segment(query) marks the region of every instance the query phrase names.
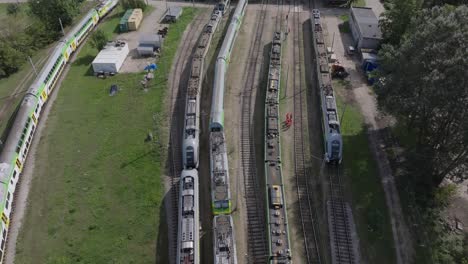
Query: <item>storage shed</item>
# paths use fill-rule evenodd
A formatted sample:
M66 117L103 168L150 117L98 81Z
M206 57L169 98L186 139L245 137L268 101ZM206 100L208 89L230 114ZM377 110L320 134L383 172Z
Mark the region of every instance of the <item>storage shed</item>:
M127 56L129 52L128 44L121 41L111 42L107 44L103 50L101 50L92 63L93 70L96 74L101 72L108 73L117 73L120 69Z
M349 23L351 31L355 46L358 50L363 49L377 49L382 39L382 34L379 25L378 19L371 8L363 7L351 7L350 12Z
M137 30L139 27L143 18L143 13L142 9L133 9L133 11L129 18L128 19L128 29L131 30Z
M121 33L128 32L128 20L131 15L132 15L133 11L133 9L128 9L125 13L121 19L119 23L119 30Z
M138 48L137 46L137 51L140 56L149 56L153 55L155 50L162 47L163 42L163 38L159 35L155 34L148 34L140 37L139 44Z
M182 7L169 7L166 12L164 16L164 21L167 22L176 22L181 15L182 13Z

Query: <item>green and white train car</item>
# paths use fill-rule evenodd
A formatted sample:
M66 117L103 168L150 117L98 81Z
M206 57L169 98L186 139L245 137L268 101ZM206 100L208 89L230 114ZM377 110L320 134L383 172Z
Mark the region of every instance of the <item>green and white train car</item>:
M59 43L38 76L28 90L17 112L8 136L0 154L0 203L1 219L0 224L1 232L0 255L0 264L3 263L5 247L8 234L15 190L20 179L21 175L33 137L39 121L42 109L46 103L72 54L80 44L84 42L86 36L95 27L102 17L109 13L118 3L118 0L103 0L100 5L90 11Z

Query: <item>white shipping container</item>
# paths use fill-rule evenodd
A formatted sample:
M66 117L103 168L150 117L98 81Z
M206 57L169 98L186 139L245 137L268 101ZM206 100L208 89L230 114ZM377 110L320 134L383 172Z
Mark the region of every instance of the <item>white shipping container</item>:
M129 52L128 44L121 41L119 46L115 43L108 44L96 57L92 63L92 68L93 66L94 73L103 72L111 73L109 72L117 73L120 69L127 56Z

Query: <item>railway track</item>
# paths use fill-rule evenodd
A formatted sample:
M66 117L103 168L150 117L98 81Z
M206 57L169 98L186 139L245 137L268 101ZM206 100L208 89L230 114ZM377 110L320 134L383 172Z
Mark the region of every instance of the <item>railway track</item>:
M248 54L249 58L247 68L247 75L245 79L244 88L242 92L241 103L242 110L241 117L241 126L240 155L244 179L245 203L246 201L247 219L248 255L249 259L248 263L266 263L268 252L267 247L264 203L260 186L257 171L255 156L255 146L254 133L252 125L252 95L255 88L256 67L262 55L261 42L266 16L268 0L263 0L260 13L256 20L255 37Z
M299 209L304 240L304 247L306 255L306 259L307 263L321 263L320 250L318 242L318 232L316 229L316 216L313 205L311 203L311 197L308 179L311 177L310 169L305 166L307 162L304 143L304 131L303 124L304 118L303 111L304 101L306 97L305 89L302 84L303 65L303 53L301 49L301 30L302 26L299 15L299 0L294 1L293 26L293 63L294 71L293 75L294 93L293 99L294 103L294 166Z
M179 175L183 168L181 155L182 153L182 146L183 122L185 111L185 98L186 88L188 80L188 76L181 78L181 74L186 67L190 67L190 60L192 51L195 44L192 40L199 37L200 27L208 21L206 11L205 14L200 14L193 20L195 21L189 29L179 51L180 53L175 64L171 80L171 96L170 109L171 113L169 123L171 124L170 135L170 153L169 157L170 169L170 206L169 237L169 256L175 256L177 251L178 214L179 180ZM176 260L171 258L171 262ZM173 27L177 27L176 23Z
M330 189L330 198L327 202L330 241L331 247L332 263L337 264L357 264L356 257L354 253L353 242L351 235L351 210L349 206L346 202L343 193L343 186L341 182L341 171L340 167L327 167Z

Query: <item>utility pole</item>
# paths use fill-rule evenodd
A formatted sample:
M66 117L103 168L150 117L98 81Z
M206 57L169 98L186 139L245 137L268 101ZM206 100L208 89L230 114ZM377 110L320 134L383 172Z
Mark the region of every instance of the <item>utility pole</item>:
M30 56L28 56L28 59L37 77L38 74L35 66Z
M61 30L63 34L64 37L65 35L65 34L62 22L59 16L58 20L59 18L60 27L61 25Z
M334 42L335 36L335 32L333 32L332 43L331 48L332 53L333 51Z

